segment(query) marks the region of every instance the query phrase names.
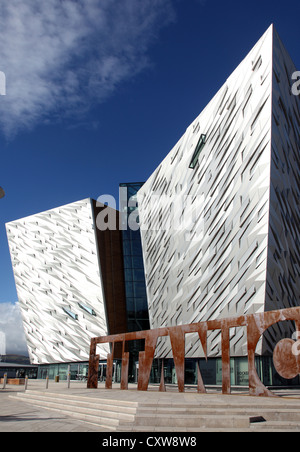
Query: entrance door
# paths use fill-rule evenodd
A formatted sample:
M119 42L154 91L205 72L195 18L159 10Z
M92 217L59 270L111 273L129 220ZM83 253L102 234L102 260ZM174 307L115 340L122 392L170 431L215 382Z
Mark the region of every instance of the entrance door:
M105 382L106 380L106 373L107 365L106 363L102 363L100 364L99 365L99 381L101 382Z
M104 382L106 381L107 363L100 363L99 366L98 378L100 382ZM113 383L115 382L117 367L116 369L116 364L114 361L113 366L112 381Z

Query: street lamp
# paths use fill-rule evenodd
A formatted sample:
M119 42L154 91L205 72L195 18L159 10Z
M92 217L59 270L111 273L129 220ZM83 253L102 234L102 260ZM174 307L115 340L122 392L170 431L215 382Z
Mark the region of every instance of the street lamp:
M5 193L2 187L0 187L0 199L4 197L5 195Z

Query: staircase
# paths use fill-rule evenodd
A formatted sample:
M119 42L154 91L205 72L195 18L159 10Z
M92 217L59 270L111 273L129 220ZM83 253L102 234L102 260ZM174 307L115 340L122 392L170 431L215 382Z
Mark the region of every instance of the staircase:
M213 431L294 431L300 431L300 401L286 408L281 404L270 407L266 407L264 401L260 399L255 406L244 401L238 404L230 404L230 398L228 404L218 403L209 404L199 407L192 407L189 405L172 405L172 409L167 405L161 405L157 408L140 404L138 408L134 426L131 431L180 431L202 432Z
M97 398L93 400L89 397L56 393L33 390L27 390L24 392L20 392L15 395L11 395L10 397L29 403L33 406L55 411L70 417L99 426L103 431L117 431L121 423L126 426L134 422L138 403L134 402L128 402L120 400L117 401Z
M267 399L242 396L231 398L231 396L209 398L205 396L195 399L193 403L180 398L174 402L173 394L169 394L171 404L166 397L152 403L150 397L136 401L125 400L120 397L113 399L101 398L100 394L94 397L34 390L27 390L11 396L35 406L60 412L62 414L99 426L99 431L122 432L180 432L233 431L300 431L300 399Z

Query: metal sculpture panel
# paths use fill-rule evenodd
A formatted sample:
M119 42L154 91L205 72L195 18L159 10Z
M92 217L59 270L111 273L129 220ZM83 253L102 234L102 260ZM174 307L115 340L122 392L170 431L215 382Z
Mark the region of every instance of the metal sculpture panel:
M185 335L189 333L198 333L199 337L206 358L207 360L207 332L213 330L221 330L222 364L222 393L227 395L231 393L230 376L230 328L246 327L247 331L248 364L249 380L249 394L255 396L275 396L264 385L259 378L255 365L255 352L259 339L268 328L282 321L295 321L298 339L300 328L300 307L223 319L172 327L168 327L152 330L95 338L91 340L88 382L88 388L97 388L98 384L97 377L98 373L99 357L96 353L97 344L112 343L112 351L107 360L107 373L110 377L106 382L106 389L112 388L113 349L116 342L123 342L121 389L128 389L128 366L129 354L125 352L126 342L141 339L145 339L145 350L139 353L139 361L138 390L147 391L149 383L150 374L158 338L169 336L171 344L176 372L179 392L184 392L185 354ZM300 360L298 350L299 342L291 339L282 339L275 348L273 358L274 364L278 373L285 378L292 378L300 373ZM198 365L198 392L206 392ZM160 391L165 389L164 382L162 377Z

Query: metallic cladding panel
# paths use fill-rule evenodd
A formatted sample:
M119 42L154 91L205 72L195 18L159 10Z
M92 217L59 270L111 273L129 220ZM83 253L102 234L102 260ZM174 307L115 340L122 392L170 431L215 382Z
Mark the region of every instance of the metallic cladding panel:
M261 312L299 304L299 286L296 277L299 277L299 154L299 99L287 92L287 83L274 82L273 67L283 73L281 77L291 76L294 69L272 25L237 68L202 112L188 128L185 133L138 193L140 218L151 328L179 325ZM231 356L244 356L247 352L247 340L243 327L230 330ZM220 332L212 332L208 338L208 357L220 356ZM194 357L204 356L199 340L191 336L186 343L186 356ZM206 134L206 141L194 169L189 168L200 134ZM156 356L171 356L170 343L161 339ZM290 295L282 296L280 279L287 281L293 277ZM266 350L261 339L256 350L259 355ZM279 244L282 263L273 256ZM277 104L280 95L283 105Z
M272 134L271 173L269 215L268 258L266 281L265 311L300 306L300 286L299 282L300 272L300 175L300 96L292 93L292 75L297 69L283 45L275 29L274 31L273 48L272 112ZM291 337L295 328L291 321L275 325L271 334L265 335L263 343L263 353L272 353L274 338L281 336Z
M290 75L295 72L296 68L284 47L276 31L274 31L273 73L272 122L272 150L271 169L270 202L269 247L268 261L266 310L279 309L300 305L300 287L299 283L300 269L300 206L299 202L300 198L300 96L293 95L291 91L292 80Z
M6 227L15 280L31 362L36 364L64 362L85 361L89 359L90 338L108 333L106 316L104 291L100 275L93 212L90 198L64 206L8 223ZM105 358L110 351L106 344L101 350L101 358Z

